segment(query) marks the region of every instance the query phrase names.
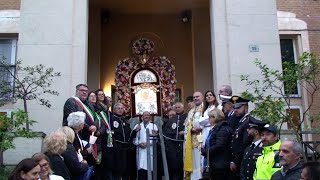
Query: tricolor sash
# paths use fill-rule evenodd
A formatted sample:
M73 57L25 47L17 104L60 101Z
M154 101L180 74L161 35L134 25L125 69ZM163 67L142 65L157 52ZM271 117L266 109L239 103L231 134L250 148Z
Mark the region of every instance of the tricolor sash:
M102 119L102 121L105 125L108 130L111 130L109 121L108 120L108 115L103 111L100 112Z
M110 124L108 120L108 115L103 111L100 112L102 118L102 122L103 122L107 129L107 147L113 147L112 132Z
M99 125L99 129L101 126L101 120L102 122L101 116L97 113L95 111L96 116L98 120Z
M94 122L94 115L89 107L86 106L79 98L74 96L75 97L72 97L75 101L84 111L89 117L93 124Z
M75 97L72 97L79 106L83 109L86 114L86 116L87 114L94 125L94 115L90 108L85 105L79 98L74 96ZM93 150L92 153L93 157L97 160L98 156L98 150L97 145L96 143L92 145Z

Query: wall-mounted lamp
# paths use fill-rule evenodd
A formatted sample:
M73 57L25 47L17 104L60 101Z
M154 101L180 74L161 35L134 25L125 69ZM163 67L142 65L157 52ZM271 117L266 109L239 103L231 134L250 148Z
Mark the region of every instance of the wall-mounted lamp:
M187 23L187 22L191 21L192 15L192 11L190 10L184 10L183 12L182 10L181 16L181 20L183 23Z

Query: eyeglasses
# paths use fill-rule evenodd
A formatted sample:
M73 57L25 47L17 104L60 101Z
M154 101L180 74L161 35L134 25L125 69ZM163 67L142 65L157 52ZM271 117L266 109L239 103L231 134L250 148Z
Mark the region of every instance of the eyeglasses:
M43 167L47 167L49 165L47 161L46 163L40 164L39 164L41 168Z
M78 89L78 91L84 92L88 92L88 89Z

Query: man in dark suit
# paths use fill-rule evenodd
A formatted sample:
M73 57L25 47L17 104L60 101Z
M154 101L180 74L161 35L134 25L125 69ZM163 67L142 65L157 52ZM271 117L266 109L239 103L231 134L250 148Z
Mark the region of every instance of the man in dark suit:
M76 86L76 96L75 96L68 98L64 105L63 116L63 121L62 126L67 126L68 124L67 119L70 113L80 111L84 112L86 115L84 128L82 132L82 139L88 140L90 135L93 133L91 132L96 132L97 128L96 123L98 123L94 114L94 109L92 105L86 100L88 95L88 86L84 84L80 84Z

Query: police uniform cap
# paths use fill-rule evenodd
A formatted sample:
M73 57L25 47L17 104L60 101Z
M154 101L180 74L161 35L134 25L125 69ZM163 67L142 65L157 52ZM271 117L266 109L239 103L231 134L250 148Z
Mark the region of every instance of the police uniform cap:
M232 96L229 101L233 103L235 105L233 105L235 109L239 108L243 105L247 105L249 101L249 100L246 99L239 96Z
M266 124L266 126L265 124L262 130L262 131L266 130L272 132L276 134L278 134L278 128L275 126L270 124Z
M221 99L222 105L223 105L228 102L230 102L231 96L219 95L220 101Z
M265 126L268 122L261 120L256 119L252 117L250 117L248 126L250 127L248 128L255 128L259 129L263 127L264 127L264 124Z

